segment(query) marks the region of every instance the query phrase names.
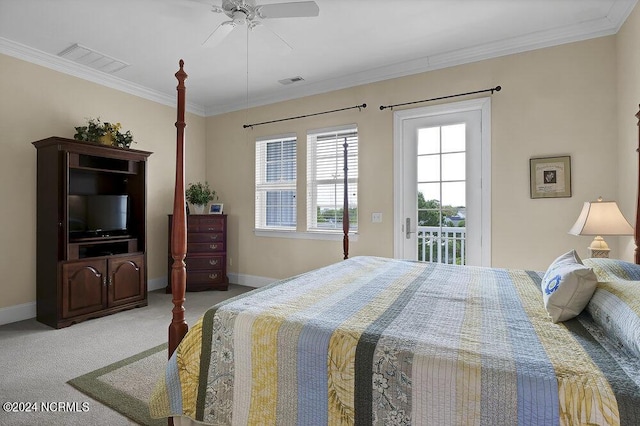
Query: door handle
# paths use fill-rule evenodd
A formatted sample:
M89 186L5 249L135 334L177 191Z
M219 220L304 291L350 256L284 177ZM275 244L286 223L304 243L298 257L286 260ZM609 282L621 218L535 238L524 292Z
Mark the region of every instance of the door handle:
M411 227L410 222L411 224L411 218L406 218L405 225L405 235L406 239L410 239L411 238L410 234L415 233L415 231L411 231Z

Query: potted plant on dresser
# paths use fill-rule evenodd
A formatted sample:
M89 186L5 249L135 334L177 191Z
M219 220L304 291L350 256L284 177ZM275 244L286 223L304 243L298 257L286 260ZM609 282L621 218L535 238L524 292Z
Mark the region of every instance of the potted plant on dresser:
M203 183L199 182L195 183L190 183L185 193L186 200L193 206L194 213L203 215L205 206L210 202L217 198L215 190L210 189L208 182Z

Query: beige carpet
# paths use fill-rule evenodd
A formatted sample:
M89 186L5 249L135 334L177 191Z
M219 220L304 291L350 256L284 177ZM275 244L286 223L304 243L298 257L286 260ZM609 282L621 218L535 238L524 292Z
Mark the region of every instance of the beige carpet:
M148 401L159 377L163 374L167 359L167 345L166 343L68 381L68 383L83 393L117 411L128 418L142 425L158 426L168 424L166 419L151 419L149 415Z

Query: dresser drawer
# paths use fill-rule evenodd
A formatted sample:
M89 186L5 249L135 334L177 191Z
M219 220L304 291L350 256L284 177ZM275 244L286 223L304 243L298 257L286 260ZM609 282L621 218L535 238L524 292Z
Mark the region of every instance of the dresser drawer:
M229 281L226 273L227 263L226 257L227 243L227 216L223 214L219 215L187 215L186 219L187 225L187 252L184 260L186 267L186 291L227 290ZM171 241L169 241L169 253L168 272L169 284L166 292L171 292L172 271L173 261L171 257ZM173 216L169 214L169 240L171 237L171 228Z
M226 284L226 277L222 270L213 270L209 271L187 271L187 288L191 285L197 286L199 285Z
M223 256L191 256L187 255L185 262L188 270L208 270L219 269L223 267L225 261Z
M188 242L187 247L187 253L200 253L221 252L225 252L225 245L223 242L203 243L194 243Z
M187 228L188 232L223 232L224 228L224 221L222 217L217 217L213 216L209 217L205 216L198 217L190 217L188 220L188 224Z
M218 242L223 242L224 238L224 233L193 233L188 233L187 241L190 243L197 243Z

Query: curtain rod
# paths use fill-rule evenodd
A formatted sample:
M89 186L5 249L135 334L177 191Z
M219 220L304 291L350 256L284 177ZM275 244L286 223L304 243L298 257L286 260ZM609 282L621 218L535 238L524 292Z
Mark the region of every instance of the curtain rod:
M379 107L381 111L388 108L392 109L398 106L402 106L419 103L433 101L462 96L476 94L490 91L492 95L494 91L500 91L502 86L497 86L493 88L463 93L445 96L428 99L410 102L384 106L382 105Z
M367 104L363 102L363 104L344 108L327 111L298 116L268 121L258 123L250 124L244 124L243 128L247 128L267 124L303 118L319 115L337 112L358 108L359 109L366 108Z

